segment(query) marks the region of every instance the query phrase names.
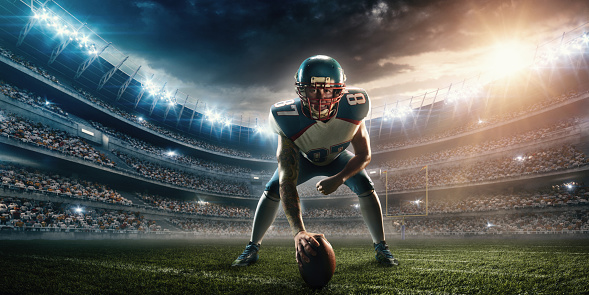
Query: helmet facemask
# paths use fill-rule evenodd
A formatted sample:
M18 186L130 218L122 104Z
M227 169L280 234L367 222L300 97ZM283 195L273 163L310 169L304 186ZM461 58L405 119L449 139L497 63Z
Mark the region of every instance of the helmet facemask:
M336 115L339 102L344 93L345 83L331 83L331 77L311 77L311 84L305 84L298 82L296 84L297 93L301 99L304 109L303 113L312 119L324 121L330 119Z

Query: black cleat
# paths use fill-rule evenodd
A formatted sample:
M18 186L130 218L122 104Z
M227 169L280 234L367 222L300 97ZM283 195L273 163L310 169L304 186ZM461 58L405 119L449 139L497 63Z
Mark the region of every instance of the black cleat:
M383 265L390 266L395 266L399 265L399 263L397 259L393 257L392 253L390 251L388 246L385 241L381 241L380 243L376 244L374 244L374 246L376 253L375 257L378 262Z
M249 242L244 251L232 264L232 266L248 266L258 261L259 257L258 253L260 246L260 244L254 244L253 242Z

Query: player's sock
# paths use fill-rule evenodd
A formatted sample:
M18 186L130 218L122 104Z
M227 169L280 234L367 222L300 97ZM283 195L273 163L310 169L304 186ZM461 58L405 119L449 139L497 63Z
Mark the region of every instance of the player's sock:
M369 230L373 240L375 244L385 240L384 228L383 224L382 211L378 197L375 191L370 194L365 196L359 197L359 202L362 215L365 222Z
M251 242L256 244L260 244L266 232L273 222L279 209L280 204L280 200L268 196L268 193L265 191L262 195L258 203L254 218L253 226L252 227Z

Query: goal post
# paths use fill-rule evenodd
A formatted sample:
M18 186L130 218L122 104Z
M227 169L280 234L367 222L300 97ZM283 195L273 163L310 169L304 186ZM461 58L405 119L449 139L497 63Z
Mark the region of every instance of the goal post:
M389 215L388 198L388 171L386 170L382 172L386 174L385 179L385 207L386 205L385 213L385 217L396 218L408 217L413 216L427 216L428 214L428 165L424 165L426 166L422 167L420 171L421 171L425 169L425 210L424 214L409 214L393 215Z

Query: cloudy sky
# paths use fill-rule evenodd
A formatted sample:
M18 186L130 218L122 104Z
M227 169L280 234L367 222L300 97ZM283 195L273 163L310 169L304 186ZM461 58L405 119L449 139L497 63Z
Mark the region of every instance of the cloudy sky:
M478 74L532 61L537 44L560 38L563 33L589 22L589 1L543 0L518 1L449 0L401 1L383 0L379 1L259 0L154 0L150 1L92 0L55 0L64 8L118 49L143 66L144 71L154 71L160 81L167 81L167 87L190 95L191 99L228 113L264 117L272 103L294 97L294 73L305 58L317 54L329 55L338 60L345 70L348 85L366 88L376 106L423 93ZM501 48L510 48L507 54Z

